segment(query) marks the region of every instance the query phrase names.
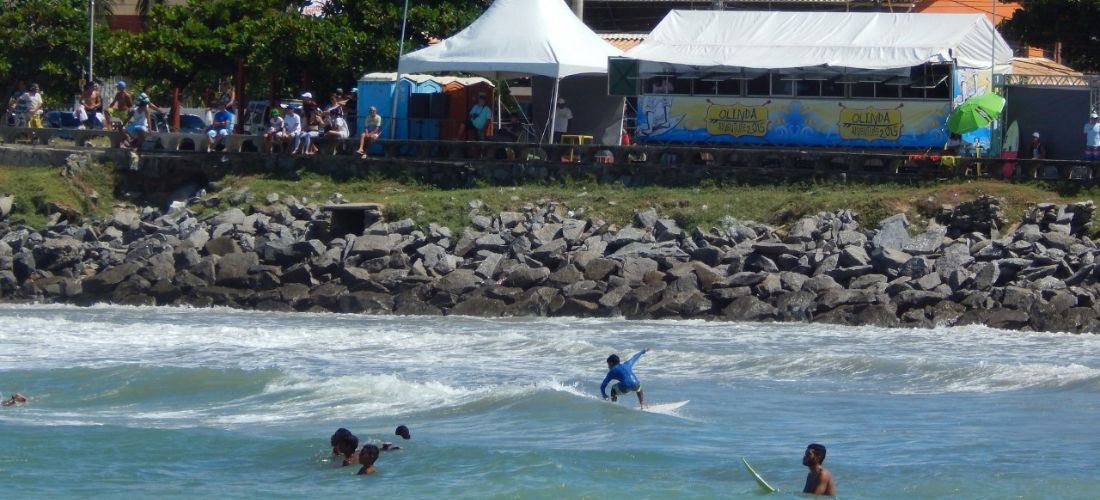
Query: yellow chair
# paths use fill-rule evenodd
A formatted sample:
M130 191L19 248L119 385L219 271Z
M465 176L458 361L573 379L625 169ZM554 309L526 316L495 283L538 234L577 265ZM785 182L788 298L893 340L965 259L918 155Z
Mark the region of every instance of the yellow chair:
M568 145L581 145L592 144L594 139L592 135L572 134L561 134L561 143ZM573 162L577 161L577 156L574 149L570 147L568 156L563 156L562 160L566 162Z

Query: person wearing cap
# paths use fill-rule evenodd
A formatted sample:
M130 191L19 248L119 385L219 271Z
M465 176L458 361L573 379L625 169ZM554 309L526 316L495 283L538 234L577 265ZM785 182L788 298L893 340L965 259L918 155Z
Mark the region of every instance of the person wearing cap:
M23 116L20 120L26 127L35 128L42 128L43 100L43 96L37 84L32 84L28 90L20 96L17 108L22 111Z
M364 130L360 137L359 147L357 153L361 155L363 159L367 159L368 149L380 136L382 120L375 106L369 107L369 113L364 122Z
M105 111L106 122L113 125L112 114L119 118L119 126L122 126L122 119L126 114L130 112L134 105L133 97L129 93L127 89L127 85L125 81L120 81L115 84L117 90L112 100L107 107Z
M568 125L570 120L574 117L571 109L567 107L565 99L559 97L555 112L555 121L553 133L554 141L556 143L560 143L562 135L568 132Z
M140 148L144 141L149 131L149 125L152 121L149 109L149 103L148 99L143 99L139 97L136 108L131 112L125 127L125 132L124 145L135 148Z
M102 102L99 85L94 82L87 82L81 96L81 105L83 108L85 118L84 125L86 129L96 129L105 126L100 119L99 114L102 110Z
M1093 111L1090 115L1089 122L1085 124L1083 132L1086 136L1086 145L1084 157L1085 160L1091 161L1100 159L1100 115Z
M476 102L469 111L467 119L460 126L458 132L458 138L461 140L468 140L468 133L472 131L476 132L476 139L480 141L484 139L485 128L491 117L491 109L488 105L488 96L484 93L479 93Z
M806 479L803 492L805 494L832 496L836 495L835 481L830 471L821 466L826 456L826 449L822 444L812 443L806 448L802 461L803 465L809 468L809 472Z
M265 135L265 149L269 152L274 152L277 145L281 142L281 138L284 131L285 122L282 117L282 113L278 107L272 107L267 129Z
M1031 148L1031 159L1044 159L1048 158L1048 153L1046 145L1041 140L1040 133L1035 131L1032 135Z

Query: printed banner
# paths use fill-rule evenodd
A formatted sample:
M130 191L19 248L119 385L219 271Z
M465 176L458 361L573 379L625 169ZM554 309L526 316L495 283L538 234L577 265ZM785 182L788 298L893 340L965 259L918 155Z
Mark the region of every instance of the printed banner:
M948 100L872 100L759 98L646 95L639 96L636 136L640 142L677 142L701 144L750 144L828 146L852 146L894 148L915 148L942 147L947 140L945 123L951 104Z

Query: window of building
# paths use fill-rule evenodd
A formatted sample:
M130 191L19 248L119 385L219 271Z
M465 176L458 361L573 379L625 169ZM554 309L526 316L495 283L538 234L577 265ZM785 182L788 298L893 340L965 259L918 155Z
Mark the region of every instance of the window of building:
M771 96L782 97L794 96L794 85L795 81L779 73L772 72L771 75Z
M746 81L746 95L751 96L756 96L767 97L771 95L769 74L765 74L758 77Z

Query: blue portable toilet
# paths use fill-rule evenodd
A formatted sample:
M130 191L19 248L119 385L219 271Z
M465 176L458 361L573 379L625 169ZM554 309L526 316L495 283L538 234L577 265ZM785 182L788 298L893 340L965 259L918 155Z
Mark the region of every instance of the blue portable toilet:
M415 83L410 99L408 111L408 139L437 140L441 137L441 120L433 112L433 105L437 107L442 100L444 84L438 78L424 75L411 75L407 77Z

